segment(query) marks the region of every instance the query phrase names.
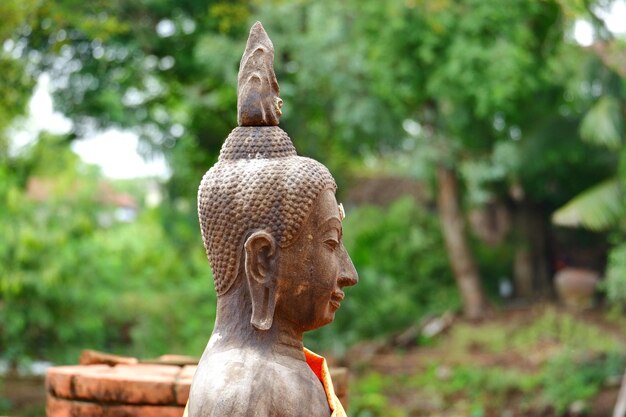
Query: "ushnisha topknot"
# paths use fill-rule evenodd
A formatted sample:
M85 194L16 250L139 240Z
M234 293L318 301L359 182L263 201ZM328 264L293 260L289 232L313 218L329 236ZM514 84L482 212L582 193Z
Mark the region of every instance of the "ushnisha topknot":
M198 193L198 214L205 249L212 268L216 291L219 297L228 292L238 277L245 239L256 230L265 230L273 236L279 247L287 247L298 234L301 226L310 214L313 204L322 190L329 189L335 191L337 185L326 167L312 159L298 156L289 136L277 126L281 113L282 100L278 97L279 89L273 68L274 51L272 43L260 22L256 22L252 27L241 62L238 79L238 127L233 130L223 144L218 161L203 177Z
M282 101L279 96L279 88L273 67L274 57L274 49L271 41L261 23L257 21L251 28L245 51L241 60L238 77L238 126L278 126L281 113Z

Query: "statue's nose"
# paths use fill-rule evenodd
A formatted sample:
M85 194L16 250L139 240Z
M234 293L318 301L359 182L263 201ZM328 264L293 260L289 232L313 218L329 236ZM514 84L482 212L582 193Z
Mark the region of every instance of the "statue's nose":
M341 257L341 269L338 284L340 287L355 286L358 282L358 274L356 270L350 257L342 243L341 248L342 252Z

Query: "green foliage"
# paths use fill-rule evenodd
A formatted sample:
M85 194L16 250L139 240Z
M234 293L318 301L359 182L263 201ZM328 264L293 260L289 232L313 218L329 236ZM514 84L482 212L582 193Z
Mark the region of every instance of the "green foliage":
M609 175L613 166L588 156L586 147L576 141L581 115L597 98L591 86L610 79L604 70L586 72L588 67L602 67L590 50L582 50L565 36L574 8L569 2L518 0L504 7L497 0L361 1L201 1L100 2L78 6L74 0L59 0L38 4L35 20L25 22L26 30L15 35L25 46L23 57L32 52L34 72L49 71L55 81L57 105L74 123L74 134L80 136L94 127L123 127L140 133L144 152L163 151L174 170L167 194L172 201L181 197L189 201L203 172L213 163L224 138L235 125L237 65L251 20L263 20L276 46L276 68L285 105L282 126L291 134L300 153L325 161L342 183L348 160L365 153L399 149L405 146L403 126L407 120L421 127L421 134L411 139L427 144L435 162L463 168L471 202L479 204L494 196L508 198L512 185L521 186L527 201L549 211L589 185ZM409 170L423 175L427 169L412 159Z
M397 385L397 381L394 378L373 372L354 382L351 389L359 394L353 399L351 399L348 415L352 417L380 417L384 416L395 417L404 417L406 414L390 404L389 396L384 392Z
M550 60L561 51L561 11L557 2L518 1L505 8L496 1L467 0L459 3L436 0L414 3L398 0L385 2L348 0L340 3L328 0L315 2L251 1L160 1L127 5L118 2L76 7L73 1L61 0L44 5L30 35L23 37L29 48L45 56L37 67L55 72L54 78L68 80L59 84L56 94L63 111L75 122L77 134L94 123L101 127L124 126L140 132L145 143L166 151L169 160L176 162L174 173L177 193L193 192L189 186L213 160L226 134L234 125L236 70L250 20L263 20L277 48L276 69L285 103L283 124L302 153L321 159L341 173L343 157L369 149L399 148L403 122L408 118L435 129L436 137L482 152L490 152L492 143L515 136L510 131L525 131L547 107L553 111L559 103L559 84L572 77L558 78L548 73ZM73 65L51 66L63 51Z
M556 211L553 216L553 220L559 224L573 226L581 226L594 230L607 230L616 225L626 211L626 201L623 194L624 184L622 172L626 159L626 148L624 144L624 130L626 123L626 119L623 114L624 102L620 97L611 95L613 91L609 90L609 94L602 95L587 112L580 126L581 138L589 143L621 154L618 166L612 170L615 175L597 182L589 186ZM616 77L612 75L608 77L611 82Z
M33 77L29 72L28 63L20 56L23 46L18 45L16 41L20 34L24 33L28 24L32 22L39 0L8 0L0 2L0 15L2 19L0 23L0 42L3 46L0 50L0 72L2 76L0 80L0 164L6 158L9 150L9 142L6 130L20 116L24 114L28 100L35 84Z
M494 185L502 182L514 182L519 175L522 160L519 150L519 145L514 142L502 142L494 145L493 153L483 158L477 158L463 162L461 168L461 172L466 182L468 189L468 199L471 204L480 206L489 202L493 199L494 195L493 189Z
M22 115L25 112L27 103L34 86L34 80L26 73L26 63L12 57L4 51L0 50L0 73L4 74L0 82L0 110L0 161L5 158L8 150L8 140L5 131L17 117Z
M523 352L529 351L538 343L558 345L560 350L568 352L579 352L608 353L621 351L621 343L618 337L608 336L598 327L552 308L548 308L530 323L519 327L503 329L500 323L487 323L477 326L463 323L455 326L451 333L449 342L451 351L459 354L475 349L495 354L510 350Z
M541 76L545 69L546 57L555 53L560 43L558 35L560 12L555 3L518 1L504 8L496 2L470 1L461 2L439 1L420 2L410 5L402 1L387 2L387 6L362 8L363 26L376 33L367 47L369 54L367 64L371 69L374 91L389 103L391 111L397 110L401 121L407 118L415 119L422 125L436 128L435 135L461 144L468 150L487 150L497 140L509 138L509 129L525 120L518 110L525 105L532 105L536 109L549 104L554 97L543 93L553 88L552 81ZM495 128L492 121L497 116L503 120L502 126ZM394 23L380 25L381 21ZM530 114L534 109L526 108Z
M554 309L549 309L530 325L512 335L511 342L517 349L523 350L535 343L542 342L555 343L561 345L564 350L572 352L590 352L601 353L618 352L623 348L618 338L609 336L596 326L577 319L571 315L561 313Z
M483 412L488 408L499 409L504 407L511 392L516 392L522 395L528 395L540 387L541 381L540 376L530 373L499 366L483 367L469 364L456 366L452 368L433 364L422 373L411 377L408 384L413 389L429 392L436 396L440 396L443 404L462 394L468 400L470 409Z
M558 414L562 414L576 401L587 401L595 396L606 381L612 378L619 379L626 364L626 357L613 354L589 360L584 358L565 355L558 357L548 363L543 374L544 396L547 403L552 405Z
M495 354L503 352L510 347L510 336L507 332L503 331L502 326L497 323L487 323L480 325L479 331L472 325L463 323L459 323L452 329L449 342L451 355L460 355L473 349L479 351L483 351Z
M30 160L37 169L28 170L49 185L47 198L39 201L25 191L15 177L2 168L0 193L3 203L0 213L0 232L4 238L0 243L0 261L3 266L0 276L0 349L4 358L13 361L38 358L74 363L81 348L92 348L143 356L155 356L168 352L179 352L197 355L201 352L214 319L215 296L210 283L210 274L199 237L195 232L194 250L186 250L186 246L172 238L185 233L168 234L161 221L161 213L157 210L147 210L132 223L102 223L102 218L110 218L112 214L101 198L102 187L99 176L76 161L76 157L66 148L57 149L50 164L37 163L37 155L47 161L48 154L39 155L38 150L52 151L54 144L42 139L23 160ZM185 230L188 212L170 213L170 220Z
M615 150L619 149L623 142L623 135L624 123L621 114L621 104L618 98L607 95L601 97L587 113L583 119L580 128L582 138L591 143Z
M613 226L625 211L624 197L622 195L622 185L616 176L595 185L581 193L554 212L552 217L554 222L561 225L582 226L591 230L600 231L608 230Z
M585 116L580 127L582 138L590 143L617 153L619 160L608 178L596 182L570 200L553 214L553 222L569 226L580 226L597 231L612 231L618 243L609 253L609 261L606 272L605 288L610 302L618 306L623 305L626 298L626 282L624 278L626 270L626 252L622 237L626 228L623 217L626 213L625 183L626 173L626 144L624 140L624 131L626 124L624 98L623 81L610 72L603 80L607 91L589 110Z
M590 359L572 357L566 354L556 356L548 361L539 372L532 372L499 366L484 367L468 364L455 366L448 368L444 365L431 365L424 371L409 378L407 386L419 392L428 392L432 396L441 398L441 402L445 404L462 395L469 403L467 407L471 410L500 410L511 407L510 400L512 396L517 396L523 407L538 406L552 408L561 416L574 402L591 400L609 379L619 377L626 362L626 356L614 354Z
M424 315L442 313L447 310L459 309L459 300L447 259L437 216L418 205L410 196L399 200L386 209L370 206L361 207L348 211L344 226L345 244L359 273L359 284L347 290L346 300L333 325L315 332L330 344L324 347L336 346L339 342L347 345L362 338L378 338L389 332L400 330L420 321Z
M626 244L622 243L611 250L609 258L606 273L605 284L605 289L609 300L617 306L626 306Z
M4 414L4 413L8 413L11 409L11 401L4 397L0 396L0 412ZM0 389L1 389L4 383L2 379L0 379Z
M187 1L107 2L8 0L1 4L3 49L0 64L4 77L0 87L0 131L23 112L35 75L48 70L54 81L56 104L74 123L73 135L54 146L47 141L20 162L7 158L7 140L0 147L1 233L0 254L5 270L0 280L3 349L12 358L45 354L34 346L60 346L67 343L153 354L167 348L194 352L211 329L213 296L191 203L199 178L215 159L224 138L235 124L236 71L250 21L262 19L277 47L276 68L285 102L283 126L292 136L300 152L325 161L340 178L357 154L411 147L402 160L408 173L428 179L428 166L417 163L416 153L428 154L428 164L446 162L461 169L471 203L481 204L495 196L509 197L510 185L521 185L526 201L553 208L615 172L616 156L576 140L579 136L612 146L623 132L621 78L607 69L588 50L566 42L567 19L585 11L566 1L517 0L504 7L496 0L362 1ZM366 207L353 210L346 221L346 242L362 278L359 286L352 288L335 324L319 331L316 340L338 348L364 337L376 337L419 321L421 316L459 307L436 216L405 199L386 210ZM168 202L160 210L144 213L135 223L103 228L98 221L99 207L92 194L99 181L97 174L81 166L65 151L68 142L93 128L114 127L130 128L141 135L144 152L162 150L175 172L167 187ZM501 278L512 255L509 246L495 250L479 247L479 262L489 282ZM30 175L54 178L56 187L50 200L38 205L23 193ZM402 126L412 121L420 130L406 140ZM598 98L592 87L600 82L604 96ZM616 255L612 271L620 271L620 257Z

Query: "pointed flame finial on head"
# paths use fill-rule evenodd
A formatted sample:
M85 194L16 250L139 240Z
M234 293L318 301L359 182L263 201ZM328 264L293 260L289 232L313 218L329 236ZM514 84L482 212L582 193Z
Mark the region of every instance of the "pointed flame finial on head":
M238 126L278 126L281 113L282 101L279 96L279 86L273 69L274 53L273 45L261 23L257 21L251 28L248 40L240 65L238 77Z

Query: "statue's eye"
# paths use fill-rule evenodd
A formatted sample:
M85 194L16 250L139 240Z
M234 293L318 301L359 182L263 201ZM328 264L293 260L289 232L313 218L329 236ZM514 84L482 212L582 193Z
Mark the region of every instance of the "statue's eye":
M335 239L328 239L324 241L324 244L328 246L331 250L335 250L339 246L339 242Z

